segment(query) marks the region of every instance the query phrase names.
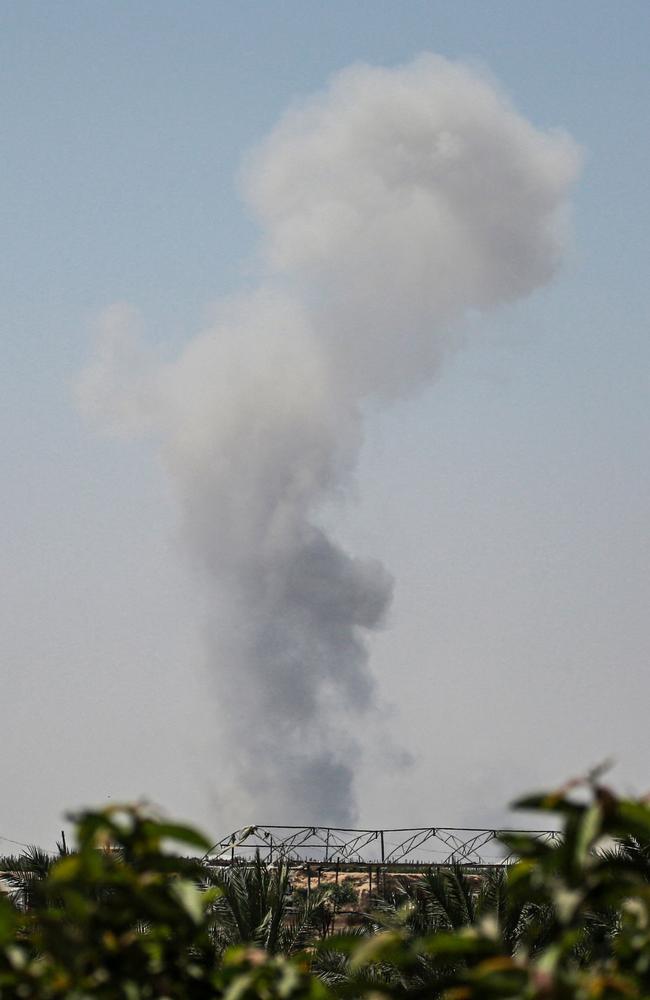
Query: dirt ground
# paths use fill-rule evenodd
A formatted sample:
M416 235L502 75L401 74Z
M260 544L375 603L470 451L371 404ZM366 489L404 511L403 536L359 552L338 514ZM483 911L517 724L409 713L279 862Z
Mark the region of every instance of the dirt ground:
M357 903L345 903L341 908L347 910L363 910L367 908L373 895L389 895L394 891L398 891L405 882L418 882L423 878L423 872L388 872L375 866L354 870L347 869L337 872L331 869L318 870L320 866L313 864L294 868L291 873L290 880L293 888L300 890L315 889L319 886L327 886L346 883L354 887L358 897ZM480 875L471 875L470 879L480 882Z

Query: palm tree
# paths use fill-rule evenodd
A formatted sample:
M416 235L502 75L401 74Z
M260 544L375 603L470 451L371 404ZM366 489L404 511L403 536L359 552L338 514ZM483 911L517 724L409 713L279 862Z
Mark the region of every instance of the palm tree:
M206 865L204 885L221 889L221 895L213 905L215 945L220 953L228 945L239 943L253 944L273 954L279 953L290 954L305 947L316 937L324 936L331 925L332 908L329 904L330 889L322 887L302 898L291 890L289 865L284 859L273 865L266 865L257 853L252 863L218 868Z
M40 899L45 881L53 864L58 858L67 854L67 848L57 843L57 855L53 855L34 845L29 846L19 855L11 855L0 858L0 879L9 889L8 895L17 907L26 911L31 910Z
M461 866L455 865L449 868L430 869L420 878L416 880L405 879L401 880L401 887L406 897L408 908L407 926L417 935L442 930L456 930L475 923L477 909L477 889L475 877L468 876Z

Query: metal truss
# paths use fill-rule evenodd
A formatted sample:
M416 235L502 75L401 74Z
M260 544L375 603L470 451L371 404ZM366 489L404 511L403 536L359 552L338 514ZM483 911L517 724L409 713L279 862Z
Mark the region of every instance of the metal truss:
M281 858L293 864L313 862L326 865L444 865L459 864L478 867L509 864L514 858L500 842L501 835L523 833L545 842L555 842L561 837L557 831L535 830L448 828L436 827L373 830L321 827L257 825L237 830L214 845L207 857L216 863L244 861L258 853L263 860L270 863Z

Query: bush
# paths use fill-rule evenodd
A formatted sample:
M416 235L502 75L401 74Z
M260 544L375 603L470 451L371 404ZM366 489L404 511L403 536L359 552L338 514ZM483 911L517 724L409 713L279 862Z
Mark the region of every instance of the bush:
M206 853L210 843L190 827L162 822L135 808L88 812L77 818L77 849L30 873L28 896L0 897L0 998L190 998L223 997L227 1000L340 1000L352 997L465 1000L496 998L601 998L607 1000L650 997L650 808L645 801L619 798L593 778L521 801L522 808L562 817L563 836L551 844L525 835L504 838L521 859L507 871L485 878L479 888L460 872L431 873L420 888L398 906L369 915L365 933L307 938L318 925L296 911L278 909L283 893L273 891L249 929L236 946L228 946L226 931L235 924L233 908L251 906L245 882L233 886L226 911L222 887L210 885L203 864L179 852ZM309 941L303 951L291 957L262 950L254 941ZM287 921L287 936L271 933L273 921ZM350 892L350 883L341 882L339 893ZM261 872L251 887L265 882Z
M339 908L348 904L357 904L359 895L353 881L349 878L345 878L339 882L330 886L330 897L335 906Z

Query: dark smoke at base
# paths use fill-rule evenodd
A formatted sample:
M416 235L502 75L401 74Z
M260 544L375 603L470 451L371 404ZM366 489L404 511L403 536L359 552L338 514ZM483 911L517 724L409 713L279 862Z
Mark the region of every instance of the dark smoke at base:
M215 323L190 341L173 364L148 364L130 338L131 312L119 306L106 311L98 357L83 376L79 392L84 406L125 431L154 433L179 499L188 551L209 597L208 654L217 689L217 714L223 745L219 780L232 788L224 803L234 820L350 823L354 817L354 765L361 751L352 734L356 720L376 704L365 641L384 623L393 581L378 562L354 559L316 524L322 504L345 494L363 440L359 407L369 397L379 403L414 391L435 376L470 311L480 313L527 294L552 278L565 242L567 192L579 166L576 148L566 135L536 131L493 86L465 66L425 55L407 66L393 70L356 66L335 76L326 91L289 113L247 164L244 188L263 230L259 288L222 304Z
M284 552L281 560L282 582L278 580L279 566L256 564L250 586L234 600L235 584L219 603L227 608L227 622L218 620L210 641L215 663L228 659L239 666L231 675L221 671L218 698L222 706L221 725L232 755L237 758L237 776L254 802L268 802L265 813L291 823L302 815L328 817L340 824L351 822L355 815L353 780L360 749L340 724L367 710L373 704L374 686L362 633L380 627L391 598L393 581L378 563L353 559L330 541L320 529L312 528L292 553Z

